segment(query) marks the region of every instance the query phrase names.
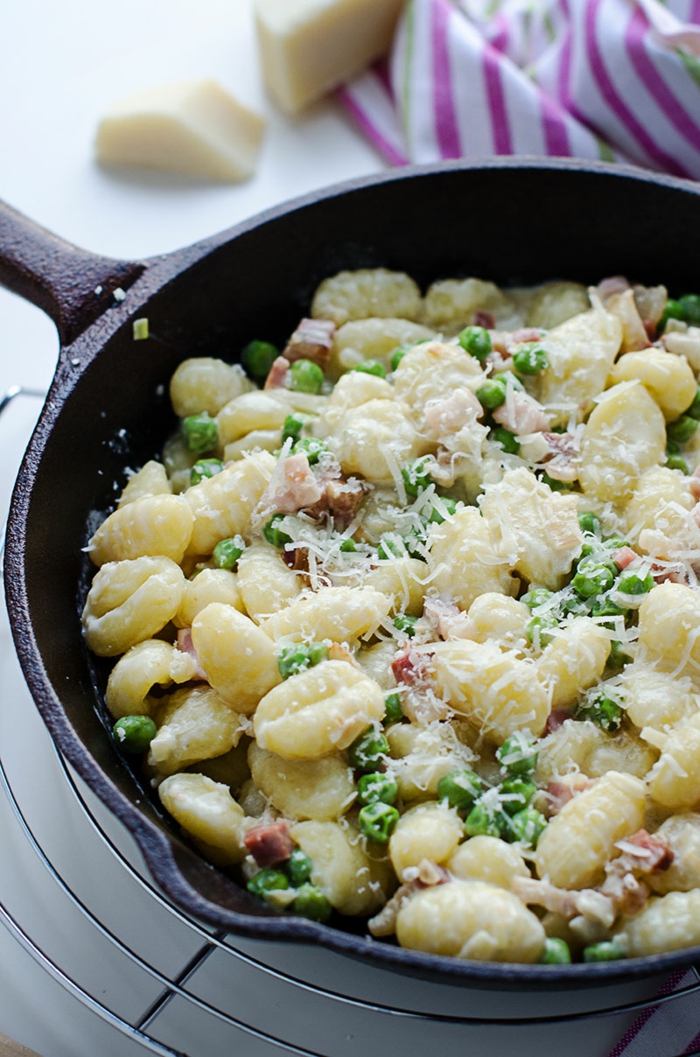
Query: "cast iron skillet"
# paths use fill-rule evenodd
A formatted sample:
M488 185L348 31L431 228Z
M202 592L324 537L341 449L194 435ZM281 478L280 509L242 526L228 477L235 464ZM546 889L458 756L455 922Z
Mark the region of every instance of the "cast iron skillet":
M270 911L193 851L110 741L102 696L104 673L83 647L79 616L90 573L81 551L92 512L107 510L125 479L124 466L136 467L155 454L175 423L167 401L167 382L178 362L195 354L235 359L242 346L255 336L282 343L306 311L317 282L340 269L379 265L404 270L425 285L436 278L473 275L506 283L568 278L588 283L619 272L646 284L665 283L675 295L699 287L694 247L700 244L700 186L624 167L556 160L502 159L410 169L369 177L305 197L175 253L138 263L97 258L55 238L5 206L0 211L0 281L47 311L57 325L62 346L56 374L16 483L7 532L5 584L15 644L30 689L56 744L89 785L132 832L158 884L177 905L210 924L241 935L319 944L385 968L473 986L532 988L604 983L654 974L700 957L700 948L621 962L567 966L520 966L464 962L421 954L367 939L360 925L323 926ZM148 316L152 339L133 342L132 319Z

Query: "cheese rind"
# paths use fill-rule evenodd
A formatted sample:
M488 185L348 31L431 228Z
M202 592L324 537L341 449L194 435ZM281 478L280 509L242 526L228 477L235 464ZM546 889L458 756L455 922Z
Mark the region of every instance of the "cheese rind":
M265 83L271 96L287 113L297 113L336 86L349 79L389 49L398 17L406 0L256 0L256 21Z
M264 119L238 102L215 81L195 81L163 86L130 97L116 104L100 123L95 144L98 159L102 164L138 166L171 171L223 181L238 181L250 177L255 171L265 126Z

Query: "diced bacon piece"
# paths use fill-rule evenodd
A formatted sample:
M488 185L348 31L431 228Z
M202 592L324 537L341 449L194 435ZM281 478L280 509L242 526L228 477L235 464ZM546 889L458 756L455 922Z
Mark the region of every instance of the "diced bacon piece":
M700 526L700 503L697 503L692 509L690 513L692 517L696 524L696 525Z
M287 385L290 363L283 355L276 358L273 362L265 382L264 389L267 390L277 388L287 388Z
M196 668L191 677L192 679L206 681L208 677L200 665L198 655L193 643L192 636L190 627L178 630L177 641L177 646L178 650L191 656L195 660Z
M520 344L538 341L542 337L544 332L538 328L524 327L511 332L510 337L509 347Z
M511 358L508 352L508 340L510 336L507 332L499 331L490 331L492 351L486 359L485 366L492 367L494 374L505 369L503 365L506 361L511 364Z
M398 651L392 663L392 672L397 682L412 686L427 682L432 671L432 655L427 652L417 650L410 646Z
M260 867L273 866L289 859L295 846L290 834L286 820L281 819L271 823L266 823L252 827L245 835L243 843Z
M515 895L528 905L536 905L567 918L582 916L588 920L597 922L609 928L614 922L616 915L612 899L593 889L585 889L580 891L560 889L545 881L522 877L515 877L511 889Z
M689 480L689 487L691 494L696 500L700 500L700 467L697 467Z
M473 325L481 327L491 331L494 328L496 323L495 316L489 312L481 310L476 310L473 315Z
M513 391L508 397L505 403L493 411L493 418L497 423L516 435L522 435L549 430L549 420L542 406L533 398L524 392Z
M438 436L448 433L457 432L476 419L483 416L484 411L479 401L471 390L461 387L456 389L446 398L429 403L425 409L426 420L432 431Z
M550 815L555 815L562 809L565 804L581 793L595 784L596 779L590 779L582 774L567 776L563 781L553 781L548 784L546 794ZM568 713L566 718L570 718L572 713Z
M426 598L423 611L423 616L441 639L473 638L475 629L473 621L453 603L448 603L438 599Z
M307 456L303 453L288 456L284 461L282 478L274 477L262 498L261 503L272 508L283 514L293 514L306 507L318 502L322 494L319 484L309 465Z
M292 335L282 354L290 363L300 359L309 359L325 370L329 363L335 330L335 324L331 320L304 318Z
M597 286L596 291L604 306L608 299L629 289L630 285L627 279L623 276L614 276L602 280Z
M365 494L365 486L358 478L350 478L346 480L336 480L329 482L326 488L326 496L329 510L339 527L349 524L355 516Z
M619 863L624 862L628 869L638 873L646 874L657 871L667 870L673 864L674 852L658 835L652 835L643 828L634 834L616 843L616 847L623 853L615 862Z
M546 464L546 472L552 478L564 482L574 482L578 477L580 447L578 437L570 432L560 433L544 432L543 436L547 443L549 451L548 456L543 460Z
M566 720L572 718L572 713L569 709L561 708L551 710L547 720L545 730L546 734L552 733L560 728Z
M639 555L633 549L628 546L624 546L612 552L611 557L620 570L625 570L636 561L639 561Z

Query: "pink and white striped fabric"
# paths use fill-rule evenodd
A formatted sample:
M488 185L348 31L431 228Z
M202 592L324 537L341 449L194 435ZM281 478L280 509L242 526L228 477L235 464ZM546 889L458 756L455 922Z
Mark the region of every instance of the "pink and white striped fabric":
M626 161L686 178L700 179L700 0L669 0L665 6L657 0L408 0L388 60L370 69L340 90L341 99L367 135L391 164L432 162L450 158L518 154L567 156Z
M675 1055L686 1055L692 1057L700 1052L700 1023L699 996L697 991L686 996L674 997L660 1005L646 1009L639 1017L611 1051L608 1057L671 1057ZM680 969L672 974L658 993L659 998L673 995L697 984L697 977L693 971Z

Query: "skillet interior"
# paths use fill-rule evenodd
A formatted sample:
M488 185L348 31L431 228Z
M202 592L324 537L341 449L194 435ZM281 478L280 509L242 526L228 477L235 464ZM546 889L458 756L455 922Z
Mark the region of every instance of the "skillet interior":
M362 935L274 914L192 853L136 774L112 748L101 693L105 671L86 654L78 616L91 573L81 552L92 511L106 511L124 481L124 466L138 466L155 454L174 423L167 401L167 382L178 362L190 355L214 355L235 361L242 345L254 336L281 342L307 310L312 291L320 279L344 267L383 266L405 270L423 284L440 277L475 275L504 284L562 277L590 283L617 272L650 284L663 282L676 294L698 286L691 247L700 240L700 188L633 170L559 162L502 161L466 166L461 164L390 174L313 196L151 264L122 305L111 310L62 354L54 385L18 478L8 530L5 569L8 603L18 652L32 693L58 745L89 784L134 834L158 883L179 905L210 923L235 932L321 944L404 972L492 987L576 986L651 974L692 960L698 949L627 962L549 967L462 963L367 941ZM148 315L152 340L134 343L130 320Z

